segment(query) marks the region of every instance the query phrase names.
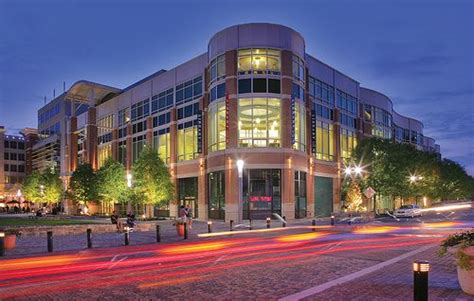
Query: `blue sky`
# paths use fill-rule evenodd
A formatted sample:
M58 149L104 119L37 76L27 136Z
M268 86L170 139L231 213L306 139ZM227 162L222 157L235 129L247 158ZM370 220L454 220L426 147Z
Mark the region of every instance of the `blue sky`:
M342 1L277 1L144 1L0 0L0 125L5 125L11 133L27 126L36 127L36 111L43 103L44 96L51 100L53 91L61 92L64 80L67 87L77 80L86 79L122 88L162 68L168 69L206 51L209 38L216 32L230 25L249 22L266 22L279 23L292 27L305 37L307 52L359 81L362 86L375 89L391 97L398 112L421 120L425 126L425 135L434 137L441 146L443 155L464 165L470 174L474 175L474 22L474 1L463 0L432 0L392 1L388 0Z

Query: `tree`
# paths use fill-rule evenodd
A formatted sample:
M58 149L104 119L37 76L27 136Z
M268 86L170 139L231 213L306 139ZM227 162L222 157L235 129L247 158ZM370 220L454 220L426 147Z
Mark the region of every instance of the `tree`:
M99 169L96 176L97 186L98 199L106 206L120 200L124 199L127 193L127 189L126 176L125 170L122 164L110 158L105 161L103 166Z
M52 169L54 170L46 170L41 176L41 180L43 187L43 193L42 198L43 202L45 202L49 204L56 203L60 201L63 194L63 187L62 182L59 176L59 171Z
M96 200L98 196L97 191L97 182L96 175L90 164L81 164L73 173L70 180L68 191L68 196L74 201L79 204L87 206L89 201Z
M356 181L353 178L350 182L346 197L346 204L345 204L348 210L352 211L356 211L360 209L362 204L363 199L362 198L362 194L359 186Z
M22 186L22 191L25 198L25 199L35 203L41 202L42 201L41 190L41 178L42 178L40 173L36 171L33 171L32 173L26 176Z
M146 204L159 204L171 200L174 195L174 188L169 171L163 161L159 156L157 152L150 147L145 145L139 157L133 166L133 183L134 187L133 190L137 199Z

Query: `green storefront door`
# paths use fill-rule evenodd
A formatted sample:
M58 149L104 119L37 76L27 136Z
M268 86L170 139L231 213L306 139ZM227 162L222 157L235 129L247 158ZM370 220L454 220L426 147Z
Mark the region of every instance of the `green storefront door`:
M333 211L333 178L315 176L315 182L314 180L315 190L314 188L315 194L315 217L323 217L330 216Z

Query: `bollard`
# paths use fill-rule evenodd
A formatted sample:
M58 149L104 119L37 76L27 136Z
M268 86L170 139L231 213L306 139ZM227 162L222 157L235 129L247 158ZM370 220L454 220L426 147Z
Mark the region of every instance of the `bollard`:
M92 237L91 233L92 231L91 229L87 229L86 231L87 241L87 248L92 248Z
M187 222L185 222L184 225L184 239L188 239L188 233Z
M249 230L253 230L253 226L252 219L249 219Z
M208 233L212 233L212 228L211 230L212 225L212 221L208 221L207 223L208 229Z
M316 230L315 225L316 227L316 221L314 218L312 221L312 231L315 232Z
M428 277L430 266L428 261L416 261L413 263L414 279L414 301L428 301Z
M283 216L283 219L285 222L282 223L282 227L286 227L286 220L286 216Z
M125 228L124 226L125 233L124 231L124 236L125 244L127 247L130 243L130 233L129 231L130 229L127 225Z
M334 226L335 224L335 217L333 214L331 217L331 225Z
M5 254L4 242L5 238L5 234L4 232L0 232L0 256L4 256Z
M233 229L233 225L234 221L232 220L230 220L230 231L231 231L235 230Z
M266 219L267 229L269 229L270 228L271 218L267 217Z
M156 225L156 242L161 242L160 229L160 225Z
M52 231L48 231L47 234L47 246L48 252L53 252L53 233Z

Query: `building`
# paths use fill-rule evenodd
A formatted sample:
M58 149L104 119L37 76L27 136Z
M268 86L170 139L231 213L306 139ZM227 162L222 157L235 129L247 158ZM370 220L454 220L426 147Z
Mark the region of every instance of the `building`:
M32 145L36 142L37 134L36 129L26 128L21 131L21 135L7 135L4 127L0 125L0 202L3 201L0 205L4 204L8 201L17 200L22 197L21 192L21 185L26 175L30 173L32 169L31 162L31 151Z
M359 82L322 62L305 51L305 40L299 33L288 27L274 24L245 24L229 27L215 34L208 43L208 51L170 70L162 70L124 89L119 89L85 81L76 82L64 95L64 101L86 103L87 111L66 115L59 127L62 134L60 157L62 175L66 177L72 173L80 162L89 162L96 169L110 156L119 161L129 170L146 143L154 148L168 165L177 189L177 199L160 208L156 208L154 213L176 216L179 204L191 204L198 219L214 219L237 220L240 214L245 218L264 218L276 212L289 219L329 215L334 211L340 210L341 172L344 160L348 158L360 139L371 136L378 136L415 145L418 149L439 152L439 148L431 138L423 137L423 123L394 112L391 100L381 93L361 87ZM239 206L239 175L236 163L238 159L244 162L242 178L243 204ZM39 125L40 133L44 127Z

